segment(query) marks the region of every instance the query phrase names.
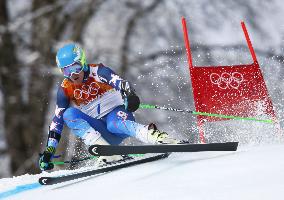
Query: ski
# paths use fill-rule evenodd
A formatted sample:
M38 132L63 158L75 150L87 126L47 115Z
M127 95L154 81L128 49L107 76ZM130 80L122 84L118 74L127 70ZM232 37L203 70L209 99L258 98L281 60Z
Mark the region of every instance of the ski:
M82 172L74 173L68 175L53 177L43 177L39 178L39 183L42 185L51 185L68 181L85 177L101 174L112 171L127 167L136 165L148 162L150 162L165 158L166 158L170 155L168 153L164 153L162 154L161 154L145 158L143 158L136 160L135 159L128 162L127 162L120 164L109 166L102 168L90 170Z
M178 152L189 152L210 151L236 151L238 146L238 142L228 142L226 143L220 143L198 144L182 144L170 145L166 144L162 145L151 145L129 146L124 146L102 145L93 145L89 147L89 153L93 155L100 156L120 155L135 154L156 153Z

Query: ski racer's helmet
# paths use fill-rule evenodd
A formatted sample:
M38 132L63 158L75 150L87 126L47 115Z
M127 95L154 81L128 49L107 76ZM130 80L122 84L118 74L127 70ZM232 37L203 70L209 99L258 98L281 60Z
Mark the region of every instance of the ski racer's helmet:
M77 45L72 43L70 44L65 45L57 51L56 60L57 65L63 72L65 76L69 76L64 73L64 71L67 71L67 67L69 70L76 69L76 65L78 70L78 65L79 65L83 68L79 69L82 70L87 71L88 69L87 61L86 60L86 56L84 50ZM78 73L77 71L73 71L73 72ZM75 66L73 67L70 66Z

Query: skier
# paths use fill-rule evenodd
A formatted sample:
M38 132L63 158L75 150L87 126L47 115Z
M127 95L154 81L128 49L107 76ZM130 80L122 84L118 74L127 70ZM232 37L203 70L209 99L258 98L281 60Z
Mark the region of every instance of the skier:
M175 144L180 142L177 140L169 137L167 133L159 131L155 124L143 125L136 122L133 114L139 107L140 101L133 88L128 81L121 78L110 69L102 64L88 64L86 58L84 50L75 44L67 44L58 50L56 57L57 66L59 67L65 78L58 89L57 96L57 103L54 117L49 128L49 132L45 149L39 160L39 165L41 170L51 170L54 166L51 162L59 142L64 123L71 129L74 134L82 139L86 145L92 145L96 144L103 145L109 144L114 145L120 144L122 140L128 137L134 137L145 143ZM122 156L117 155L113 156L102 156L97 159L98 166L104 163L109 163L123 159Z

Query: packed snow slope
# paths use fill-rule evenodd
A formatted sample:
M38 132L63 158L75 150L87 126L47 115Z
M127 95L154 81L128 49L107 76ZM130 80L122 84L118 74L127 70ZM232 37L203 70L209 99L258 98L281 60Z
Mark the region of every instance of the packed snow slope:
M216 200L254 200L282 199L284 195L284 144L274 144L274 145L252 146L241 146L237 152L210 152L188 153L173 153L166 159L122 169L101 175L90 177L83 180L79 180L51 186L38 186L37 181L41 175L25 175L17 177L0 179L0 198L7 199L18 199L22 200L39 199L43 200L70 199L89 199L124 200L161 199L165 200L169 199ZM58 171L53 174L61 174L66 173L66 171Z

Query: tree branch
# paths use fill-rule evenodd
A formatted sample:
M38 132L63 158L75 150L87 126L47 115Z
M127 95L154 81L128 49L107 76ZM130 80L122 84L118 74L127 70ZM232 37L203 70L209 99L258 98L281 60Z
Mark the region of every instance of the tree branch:
M52 5L48 5L40 8L33 12L27 14L18 18L14 21L13 22L9 22L6 26L0 25L0 33L2 34L6 32L14 32L18 31L19 28L26 23L31 21L35 19L51 12L56 9L65 5L68 1L66 0L62 0L60 1L56 1L56 3Z
M96 12L99 8L105 1L104 0L100 0L92 1L94 0L90 0L87 3L82 5L82 8L79 8L73 20L71 20L75 22L74 27L74 31L72 35L72 40L76 41L81 42L82 33L86 25L92 16L96 14L98 12Z
M137 23L138 19L142 17L155 9L162 1L158 0L155 0L151 5L145 8L140 9L142 8L139 5L133 4L128 3L127 5L132 8L137 7L137 10L130 20L128 22L126 26L126 31L124 36L121 50L122 52L121 57L121 61L120 74L123 75L126 73L128 66L129 62L128 64L129 43L131 35L132 34Z

